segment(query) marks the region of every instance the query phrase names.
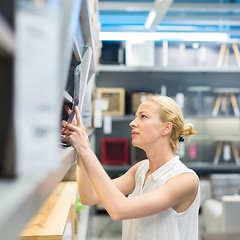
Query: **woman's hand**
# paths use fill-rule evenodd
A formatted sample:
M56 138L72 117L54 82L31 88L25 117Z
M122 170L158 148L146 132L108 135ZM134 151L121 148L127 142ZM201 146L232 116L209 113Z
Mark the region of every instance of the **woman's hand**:
M68 115L69 117L72 112L72 110L66 105L64 105L64 108ZM74 117L72 121L72 125L76 126L77 124L76 118Z
M72 144L72 146L76 149L78 156L81 156L84 152L85 151L86 151L91 148L90 147L89 139L87 135L81 119L80 114L78 107L75 107L76 115L76 119L74 119L72 124L68 123L65 121L62 122L63 132L62 130L63 134L61 136L63 141L66 141ZM70 108L69 111L71 111Z

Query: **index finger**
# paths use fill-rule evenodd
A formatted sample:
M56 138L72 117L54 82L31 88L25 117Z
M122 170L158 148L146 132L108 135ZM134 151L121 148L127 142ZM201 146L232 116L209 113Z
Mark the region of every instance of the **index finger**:
M77 126L82 127L83 125L82 120L80 114L79 108L76 106L75 107L76 116Z

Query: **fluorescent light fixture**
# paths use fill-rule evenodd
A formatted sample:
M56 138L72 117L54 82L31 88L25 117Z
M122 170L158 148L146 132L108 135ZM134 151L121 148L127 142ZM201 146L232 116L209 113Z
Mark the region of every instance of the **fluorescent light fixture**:
M100 40L111 41L124 41L129 40L148 41L160 41L164 40L175 41L186 41L203 42L201 41L210 42L223 42L228 40L228 34L224 33L207 33L203 32L193 33L184 33L158 32L100 32L99 35Z
M148 29L150 28L155 18L157 13L155 12L157 11L153 10L151 11L150 11L147 19L145 24L145 28Z

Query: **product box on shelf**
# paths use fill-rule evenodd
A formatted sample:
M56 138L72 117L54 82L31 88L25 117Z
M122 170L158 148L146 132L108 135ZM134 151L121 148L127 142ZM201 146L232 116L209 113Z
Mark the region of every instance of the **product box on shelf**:
M128 164L129 162L129 142L127 138L103 138L102 141L101 149L102 157L101 155L102 162L103 164L116 165L121 165Z
M149 92L133 92L131 96L132 105L131 103L132 109L132 113L136 113L137 110L139 105L150 95L152 94Z
M108 110L103 112L103 115L110 115L117 116L121 116L125 114L125 89L123 88L97 88L97 98L103 98L108 99L109 103L109 105Z

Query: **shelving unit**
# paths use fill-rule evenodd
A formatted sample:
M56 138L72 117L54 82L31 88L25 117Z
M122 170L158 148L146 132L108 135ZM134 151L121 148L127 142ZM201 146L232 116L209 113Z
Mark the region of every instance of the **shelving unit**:
M129 67L125 65L111 65L99 64L96 71L101 72L134 72L177 72L186 73L184 72L192 73L190 72L197 73L208 73L231 72L240 72L240 67L235 67L237 66L231 67L224 67L220 68L216 67L170 67L157 67L159 66L151 67Z
M67 172L70 166L74 163L75 157L75 151L71 146L67 149L62 149L61 152L62 157L61 166L57 169L51 173L47 175L43 175L36 169L33 173L34 177L24 176L11 180L1 180L0 183L1 205L0 212L1 210L0 221L0 235L1 239L15 239L24 226L35 214L50 194L56 185L60 182Z
M188 119L194 118L197 119L220 119L218 118L225 119L236 119L236 117L232 116L225 116L215 117L210 115L209 117L209 115L203 116L189 115L185 115L185 118ZM128 114L130 115L118 116L112 116L112 121L132 121L134 118L135 117L134 114Z
M0 239L9 240L16 239L18 235L31 218L35 215L38 210L56 186L64 177L71 166L75 163L76 157L76 153L73 147L61 147L59 142L59 155L61 159L59 161L59 166L52 170L45 173L40 172L37 168L32 170L31 174L22 174L13 178L8 178L0 179L0 193L1 197L0 204ZM64 90L71 61L71 57L74 52L75 57L82 67L82 77L86 79L86 83L95 76L96 68L95 47L93 38L90 5L89 0L63 0L59 9L63 15L62 22L61 43L63 47L61 53L61 78L59 83L63 83L62 89L63 95L62 102L58 102L61 109L63 101L73 103L73 98ZM14 1L6 2L1 4L5 6L10 6L6 15L10 12L14 16ZM88 132L89 137L93 137L94 133L94 129L89 127ZM16 56L12 51L12 59ZM4 51L4 45L0 46ZM84 96L84 92L82 92L82 99ZM60 125L57 121L55 125ZM2 60L0 64L4 64ZM41 65L39 69L41 72ZM11 79L13 76L9 76Z
M186 159L182 158L188 166L192 168L201 175L207 175L213 173L237 173L240 168L233 163L222 163L217 166L213 166L213 160L216 149L215 148L217 143L214 136L222 137L226 137L226 131L221 131L228 129L234 137L239 133L240 127L239 118L236 118L232 110L230 114L219 114L216 118L212 114L214 104L217 96L212 89L219 87L223 88L226 87L239 87L238 77L240 69L233 57L232 60L233 65L217 67L216 62L214 65L214 59L217 60L218 52L218 44L211 43L210 47L213 47L211 58L211 64L205 64L199 63L195 65L184 65L178 60L171 62L177 55L178 48L169 49L169 54L175 54L169 57L169 63L165 68L159 60L155 62L155 66L151 67L130 67L124 64L115 64L116 59L113 57L114 64L99 64L97 68L98 75L97 82L97 87L125 88L127 96L126 101L128 107L131 103L130 96L132 92L151 92L154 94L160 94L162 85L166 88L167 95L174 98L179 91L183 92L185 99L183 113L186 122L193 122L198 133L197 135L193 137L193 141L199 154L197 159L192 159L188 156L189 144L185 145L185 152ZM100 139L104 137L126 137L131 141L130 133L131 129L128 125L134 118L134 114L130 112L126 107L126 115L122 116L112 116L113 131L110 135L106 135L99 129L97 129L96 138ZM206 86L211 90L206 92L202 92L201 98L203 106L200 111L196 107L199 100L196 92L192 92L187 89L190 87L202 87ZM126 166L104 166L106 171L115 174L126 171L131 165ZM158 59L162 57L161 44L155 44L155 52ZM101 158L100 149L100 144L97 145L98 153L98 157ZM194 53L186 50L185 57ZM240 105L240 96L237 100ZM223 129L219 125L223 123ZM229 123L227 128L225 123ZM111 57L106 58L109 61ZM195 106L192 105L195 100ZM124 62L122 58L120 62ZM239 148L239 142L237 144Z

